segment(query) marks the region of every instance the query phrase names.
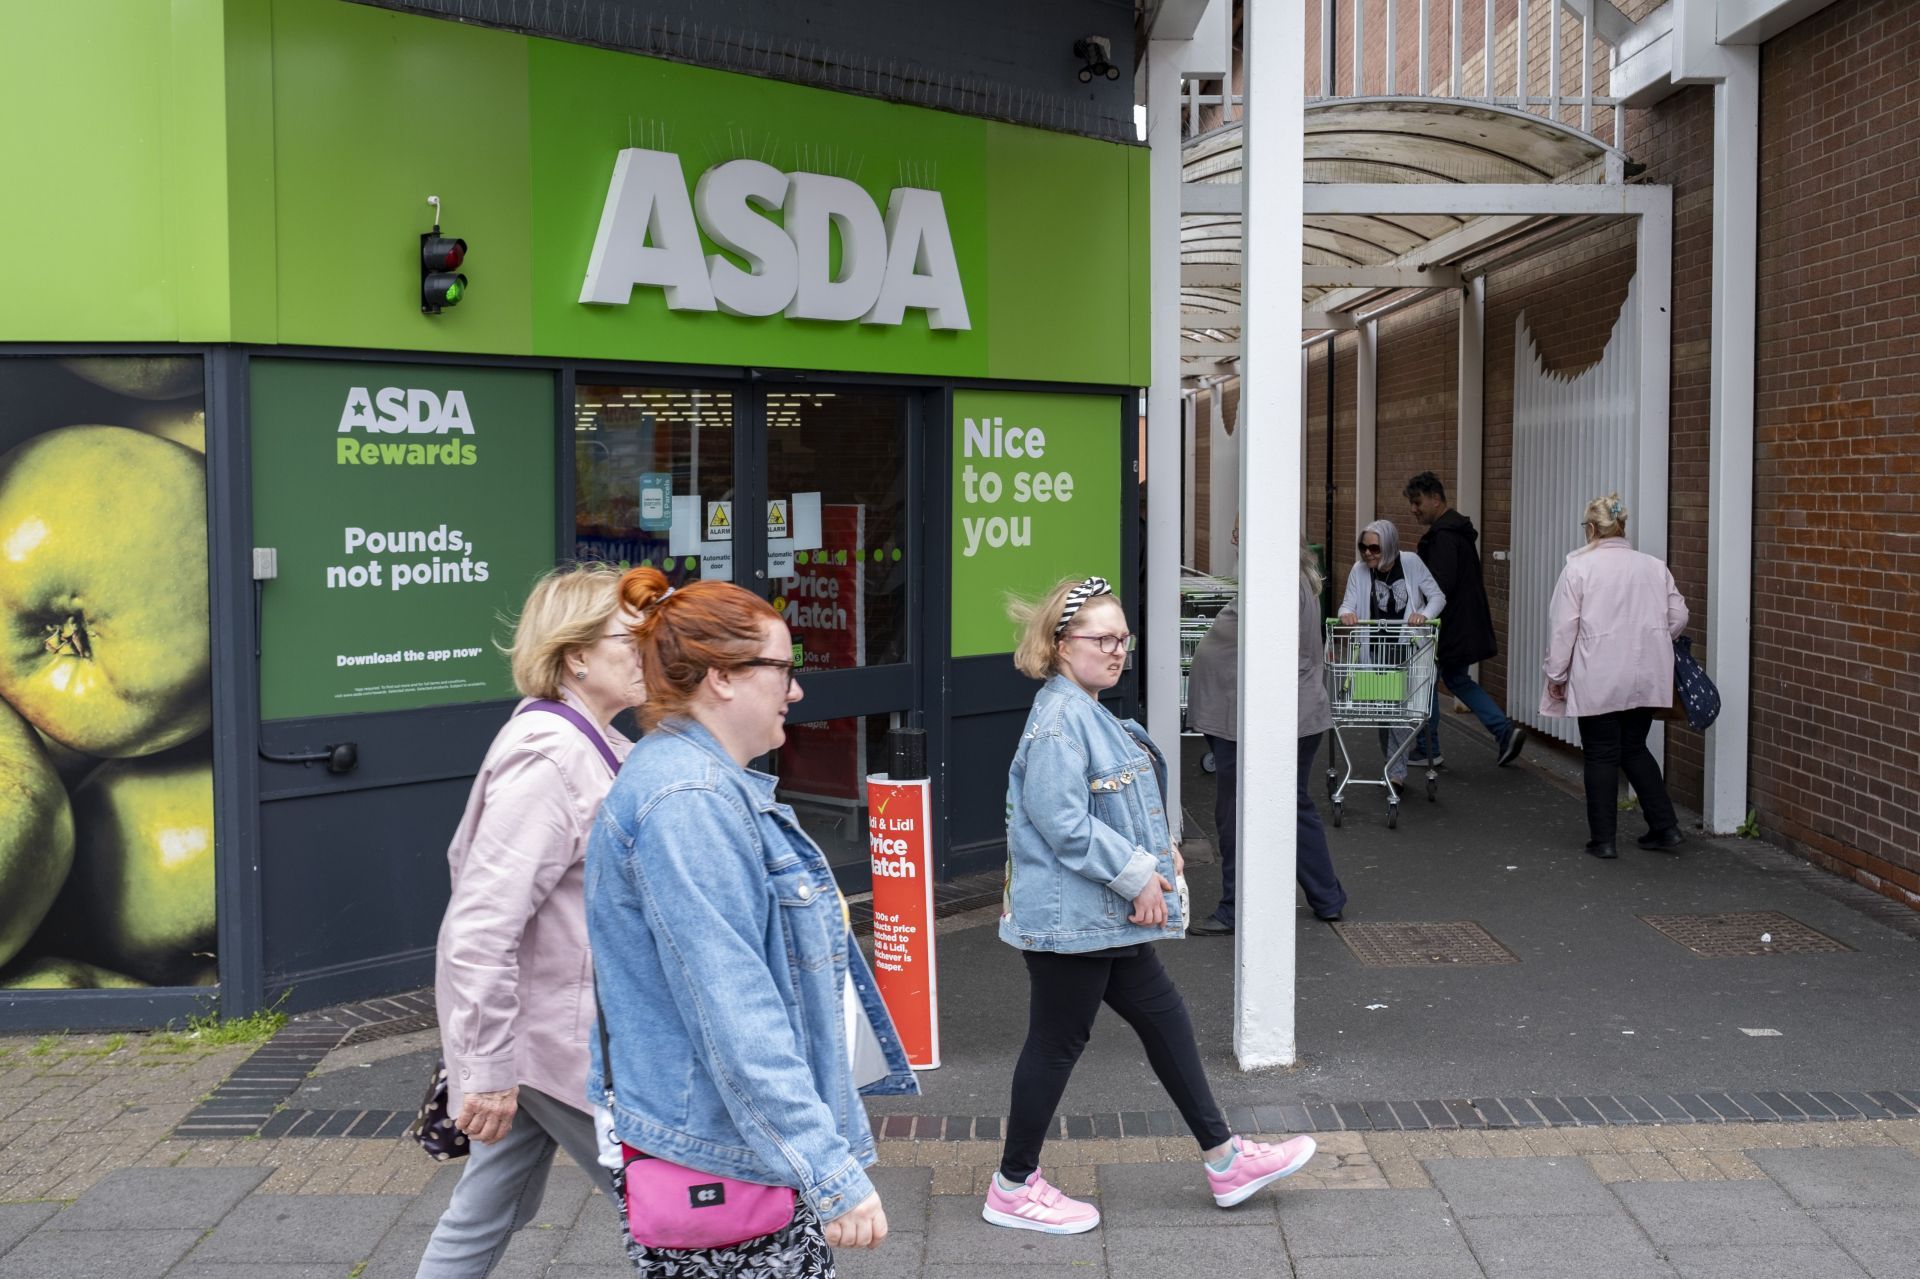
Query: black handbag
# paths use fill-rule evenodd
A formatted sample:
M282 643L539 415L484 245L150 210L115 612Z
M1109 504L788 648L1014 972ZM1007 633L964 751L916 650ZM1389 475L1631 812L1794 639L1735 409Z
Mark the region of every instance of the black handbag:
M1674 676L1676 696L1690 726L1696 730L1704 731L1714 723L1721 709L1721 697L1716 686L1692 654L1690 637L1682 636L1674 641Z
M408 1134L435 1161L445 1162L470 1154L470 1138L456 1127L449 1109L448 1073L445 1062L441 1059L436 1065L435 1073Z

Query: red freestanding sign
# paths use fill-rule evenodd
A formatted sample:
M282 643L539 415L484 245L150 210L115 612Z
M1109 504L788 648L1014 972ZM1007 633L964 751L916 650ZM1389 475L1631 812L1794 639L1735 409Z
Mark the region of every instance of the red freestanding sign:
M884 773L867 778L872 891L874 966L877 984L905 1048L909 1064L916 1069L934 1069L940 1066L930 830L930 781L922 780L893 781Z

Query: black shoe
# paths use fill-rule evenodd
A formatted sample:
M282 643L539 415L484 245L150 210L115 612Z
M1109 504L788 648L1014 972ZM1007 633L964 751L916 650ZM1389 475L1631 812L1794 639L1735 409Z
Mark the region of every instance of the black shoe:
M1585 850L1588 854L1600 859L1615 859L1618 855L1615 840L1589 841L1585 846Z
M1232 936L1236 928L1231 924L1224 923L1210 916L1192 924L1187 931L1191 936Z
M1317 919L1323 922L1332 923L1337 923L1342 921L1343 917L1343 913L1335 913L1328 915L1316 915Z
M1640 848L1659 851L1671 851L1685 843L1685 835L1676 827L1661 831L1651 831L1639 837L1636 842Z
M1501 746L1497 759L1497 766L1505 767L1515 760L1521 753L1527 741L1527 732L1517 725L1511 728L1507 740Z

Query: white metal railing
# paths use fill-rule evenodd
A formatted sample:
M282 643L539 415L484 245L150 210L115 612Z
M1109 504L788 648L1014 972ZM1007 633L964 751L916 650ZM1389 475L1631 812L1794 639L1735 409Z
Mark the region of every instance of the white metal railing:
M1613 146L1622 146L1625 116L1618 99L1597 91L1597 76L1611 71L1617 52L1596 23L1596 6L1604 0L1319 0L1318 92L1307 95L1308 102L1345 98L1416 95L1484 102L1535 113L1592 134L1598 112L1610 112ZM1465 36L1476 19L1481 38L1479 47L1466 57ZM1342 79L1341 44L1349 44L1350 72ZM1538 27L1544 27L1546 57L1539 54ZM1402 41L1414 39L1417 51L1408 59ZM1511 43L1511 66L1502 49ZM1577 76L1577 92L1568 81Z

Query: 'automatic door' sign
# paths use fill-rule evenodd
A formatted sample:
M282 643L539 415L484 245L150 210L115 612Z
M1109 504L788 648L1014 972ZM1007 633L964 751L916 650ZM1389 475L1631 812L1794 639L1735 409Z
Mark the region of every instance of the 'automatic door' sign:
M971 324L942 198L935 190L902 186L891 191L884 217L864 188L845 178L809 172L785 173L763 162L737 158L703 172L689 198L679 156L674 153L634 148L619 152L580 297L580 303L626 305L635 287L660 287L669 309L830 321L899 325L907 308L923 310L932 329L967 330ZM703 252L700 233L738 258ZM841 250L838 273L832 270L831 242L837 230ZM780 223L764 215L779 211Z

